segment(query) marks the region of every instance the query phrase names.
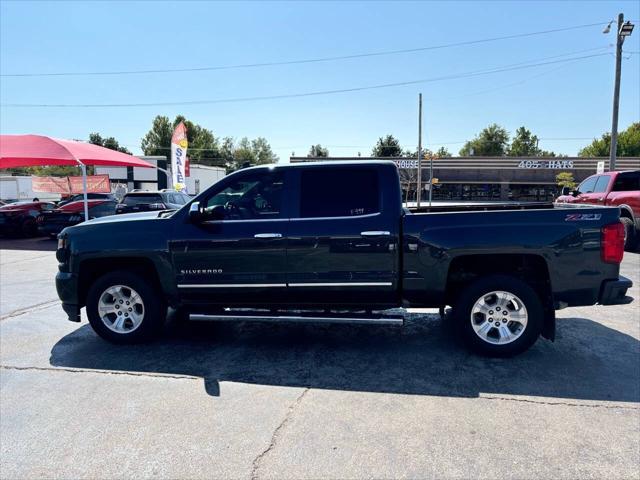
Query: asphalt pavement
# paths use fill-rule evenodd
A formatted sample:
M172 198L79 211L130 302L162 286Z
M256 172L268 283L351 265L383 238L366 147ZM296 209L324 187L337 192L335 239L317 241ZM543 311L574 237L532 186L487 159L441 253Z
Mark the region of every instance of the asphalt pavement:
M554 343L541 339L529 352L510 360L476 357L460 347L434 310L409 312L405 327L237 323L172 325L155 343L139 346L113 346L96 337L84 317L81 324L69 322L59 306L53 281L56 269L55 242L46 239L0 240L0 478L329 478L640 478L640 254L626 253L621 273L634 281L632 305L570 308L558 312L558 336Z

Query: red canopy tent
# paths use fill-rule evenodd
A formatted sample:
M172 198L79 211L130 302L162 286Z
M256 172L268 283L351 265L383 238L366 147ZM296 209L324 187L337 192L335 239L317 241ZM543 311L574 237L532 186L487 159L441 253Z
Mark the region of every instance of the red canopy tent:
M88 219L87 185L86 180L86 165L111 166L127 166L152 168L156 166L134 156L88 143L59 139L38 135L0 135L0 169L7 168L29 166L71 165L81 166L83 178L84 206L85 219Z

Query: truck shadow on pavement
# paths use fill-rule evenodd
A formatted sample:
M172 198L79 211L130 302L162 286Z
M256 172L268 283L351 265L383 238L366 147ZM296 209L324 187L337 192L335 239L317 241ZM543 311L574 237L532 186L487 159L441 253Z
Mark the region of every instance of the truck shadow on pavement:
M189 322L171 327L158 341L148 345L114 346L98 338L87 324L56 342L51 352L50 362L52 366L115 371L194 376L203 378L207 394L220 396L220 381L320 389L476 398L481 394L537 396L569 399L640 402L640 342L633 337L584 318L558 319L558 337L555 344L542 339L525 354L509 359L492 359L472 355L459 346L446 326L434 315L408 315L405 327L237 323L216 324Z
M38 251L48 251L55 252L57 247L57 241L46 237L19 238L13 237L4 237L0 236L0 250Z

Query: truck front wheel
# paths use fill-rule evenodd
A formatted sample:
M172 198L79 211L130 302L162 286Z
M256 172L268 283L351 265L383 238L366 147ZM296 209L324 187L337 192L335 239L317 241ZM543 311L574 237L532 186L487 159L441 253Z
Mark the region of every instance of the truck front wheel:
M478 279L460 294L453 309L457 328L465 344L475 352L485 355L503 357L511 356L524 352L535 343L542 330L544 311L542 303L534 289L520 279L505 275L493 275Z
M150 340L164 323L166 315L166 308L162 299L156 292L150 282L142 276L128 271L115 271L106 274L96 280L90 288L87 297L86 308L89 321L95 332L103 338L113 343L124 344L138 343Z

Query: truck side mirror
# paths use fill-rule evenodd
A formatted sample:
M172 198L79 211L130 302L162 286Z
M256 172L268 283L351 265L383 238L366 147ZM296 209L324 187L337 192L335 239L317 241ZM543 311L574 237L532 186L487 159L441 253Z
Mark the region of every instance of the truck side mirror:
M200 202L193 202L190 206L189 212L189 216L190 220L194 223L200 223L204 221L211 220L220 220L224 219L225 215L225 209L223 205L217 205L212 207L211 209L205 210L204 206L201 206Z
M190 219L192 223L199 223L203 220L204 216L204 213L200 207L200 202L194 202L190 205L189 212L189 219Z

